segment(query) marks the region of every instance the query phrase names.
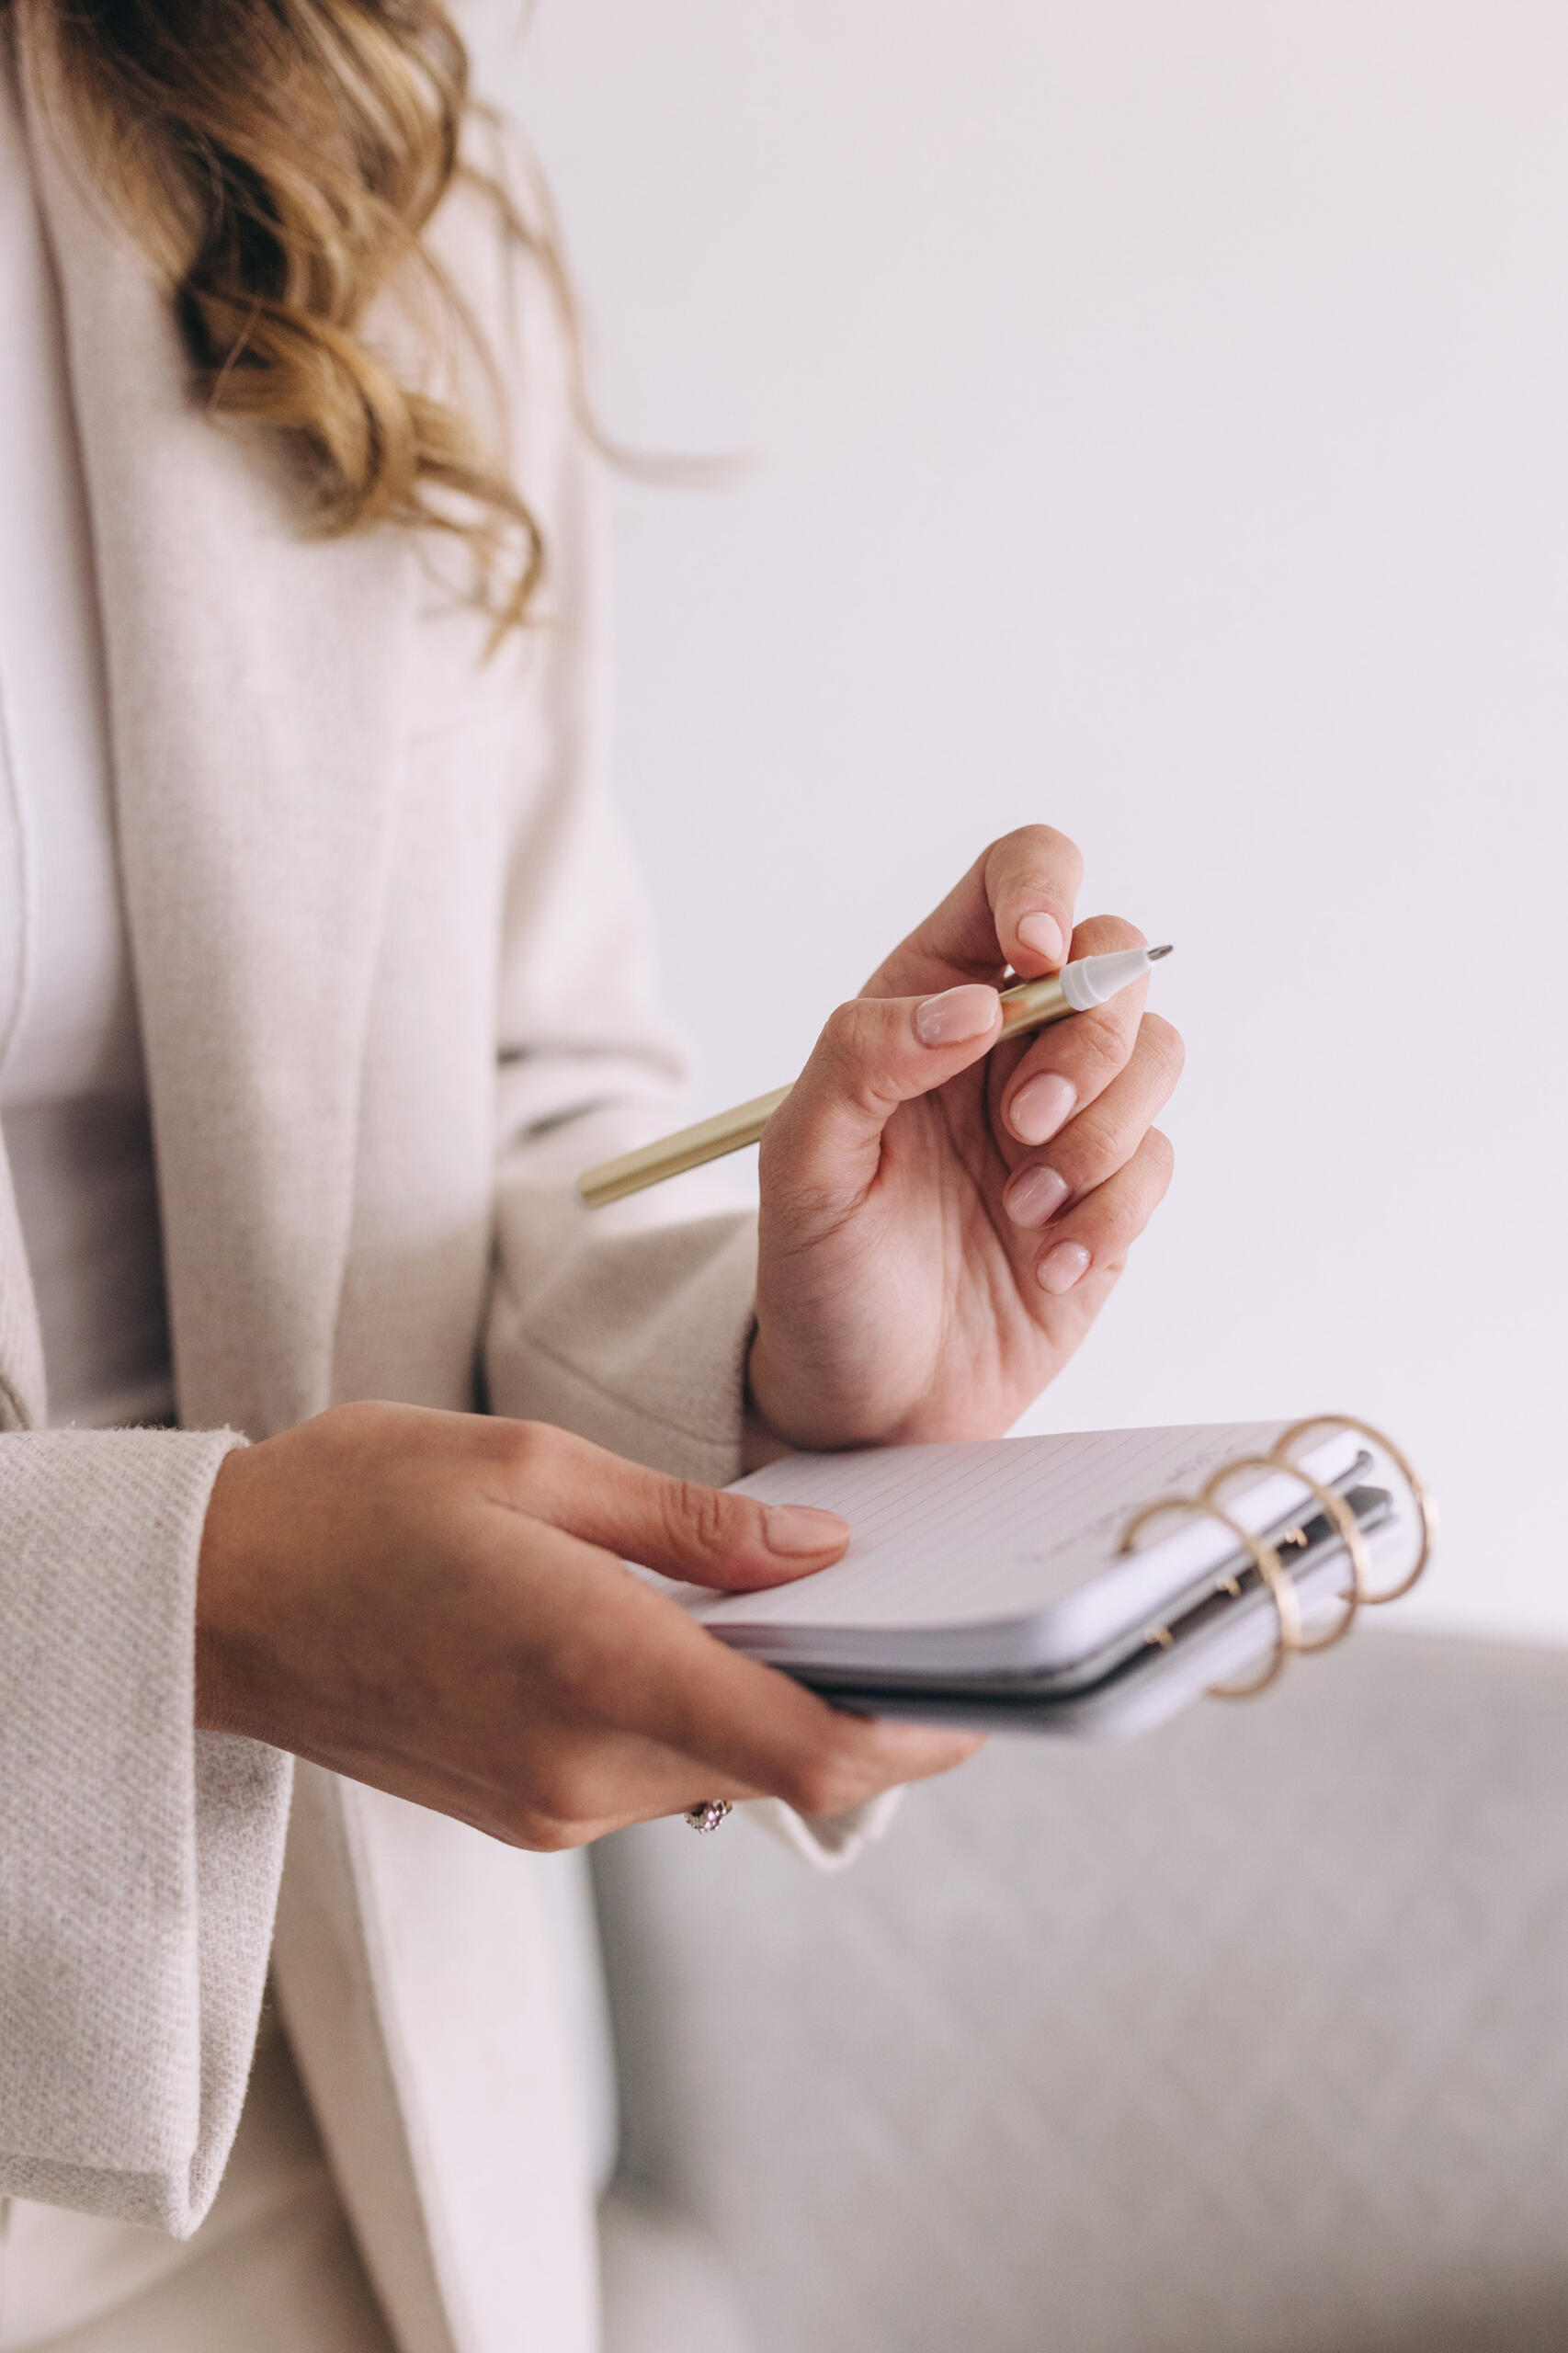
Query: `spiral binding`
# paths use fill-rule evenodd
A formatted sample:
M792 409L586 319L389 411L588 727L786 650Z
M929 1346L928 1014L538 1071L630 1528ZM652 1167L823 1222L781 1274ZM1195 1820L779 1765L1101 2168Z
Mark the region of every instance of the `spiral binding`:
M1354 1415L1325 1415L1301 1420L1286 1430L1267 1454L1236 1457L1219 1467L1196 1495L1169 1495L1142 1506L1124 1527L1117 1552L1131 1554L1142 1529L1158 1516L1176 1512L1212 1518L1224 1527L1249 1555L1272 1599L1278 1631L1267 1665L1249 1680L1211 1686L1210 1697L1250 1699L1278 1681L1290 1654L1306 1655L1333 1647L1347 1635L1363 1608L1383 1606L1408 1594L1425 1572L1431 1555L1437 1523L1435 1504L1403 1450L1376 1427ZM1294 1582L1280 1562L1278 1549L1237 1521L1217 1499L1237 1473L1254 1469L1288 1471L1332 1520L1345 1545L1351 1567L1351 1583L1341 1616L1327 1631L1309 1641L1304 1634L1300 1597ZM1365 1536L1345 1499L1303 1472L1292 1453L1310 1434L1332 1428L1364 1436L1393 1463L1408 1491L1419 1521L1419 1543L1415 1563L1395 1586L1380 1593L1370 1590L1369 1552ZM1240 1588L1233 1578L1221 1586L1239 1594Z

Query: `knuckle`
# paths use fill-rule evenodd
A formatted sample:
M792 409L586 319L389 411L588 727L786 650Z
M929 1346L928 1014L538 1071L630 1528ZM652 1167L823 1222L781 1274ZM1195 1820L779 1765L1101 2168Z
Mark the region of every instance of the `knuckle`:
M894 1000L855 998L839 1005L828 1017L818 1045L831 1082L862 1111L881 1118L898 1099L896 1090L889 1092L882 1066L895 1043L892 1022L907 1017L893 1015Z
M830 1014L822 1032L822 1041L836 1058L857 1058L865 1049L867 1024L867 1000L856 998L841 1002Z
M509 1467L523 1477L543 1472L556 1458L558 1443L562 1434L545 1424L529 1421L514 1421L498 1426L498 1438Z
M731 1503L720 1491L695 1481L673 1478L663 1487L662 1497L665 1531L674 1549L680 1553L698 1553L706 1559L726 1552L732 1519Z
M1104 1086L1125 1067L1131 1052L1131 1041L1113 1020L1107 1020L1091 1015L1080 1020L1072 1041L1074 1058L1084 1083L1079 1092Z
M379 1401L353 1401L328 1408L313 1419L312 1427L330 1436L334 1443L358 1454L386 1448L406 1438L406 1425L416 1416L415 1409Z
M1076 928L1073 946L1075 953L1101 953L1148 946L1147 937L1139 927L1125 918L1110 915L1097 915L1080 923Z
M782 1779L778 1793L797 1813L809 1817L843 1810L835 1803L828 1770L819 1760L810 1759L792 1768Z
M592 1777L583 1755L574 1748L564 1755L537 1756L528 1776L526 1794L519 1800L519 1812L534 1824L540 1836L564 1844L573 1843L584 1825L597 1817Z
M867 1058L869 1046L869 1022L865 1000L850 999L835 1007L821 1032L820 1048L831 1076L836 1084L852 1087L858 1084L861 1069Z
M549 1854L568 1851L584 1844L588 1834L586 1826L562 1820L531 1807L525 1810L507 1828L508 1843L534 1852Z
M878 1785L867 1769L858 1740L834 1731L809 1756L801 1759L789 1776L790 1786L780 1792L796 1811L810 1817L839 1814L866 1801Z
M1184 1068L1187 1050L1182 1034L1173 1024L1157 1013L1145 1013L1140 1026L1140 1046L1173 1083Z
M986 851L986 858L1005 859L1009 863L1037 866L1042 862L1076 868L1081 865L1081 853L1073 839L1057 829L1040 821L1016 828L993 841Z

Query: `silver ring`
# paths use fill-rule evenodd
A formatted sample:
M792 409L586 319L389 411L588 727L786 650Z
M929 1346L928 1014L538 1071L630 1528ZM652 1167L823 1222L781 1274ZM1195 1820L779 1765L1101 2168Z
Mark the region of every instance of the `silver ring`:
M685 1811L684 1819L698 1833L710 1833L716 1829L733 1810L732 1802L725 1800L716 1800L701 1802Z

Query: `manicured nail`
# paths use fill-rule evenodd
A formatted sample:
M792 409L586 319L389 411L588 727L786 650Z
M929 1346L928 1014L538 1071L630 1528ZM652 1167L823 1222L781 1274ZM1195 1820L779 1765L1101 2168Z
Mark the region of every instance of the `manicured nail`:
M986 1034L998 1019L998 997L995 989L981 984L964 984L922 1001L915 1012L913 1022L919 1040L929 1048L949 1046Z
M775 1506L764 1507L764 1527L768 1549L785 1557L797 1557L841 1548L849 1533L847 1523L836 1514L809 1506Z
M1035 1165L1019 1172L1009 1183L1005 1194L1005 1204L1009 1220L1023 1228L1042 1227L1067 1199L1070 1189L1067 1181L1057 1170L1046 1165Z
M1038 1267L1038 1279L1043 1290L1053 1294L1062 1294L1071 1290L1087 1271L1091 1261L1091 1254L1085 1246L1076 1242L1062 1242L1051 1250Z
M1025 947L1046 959L1051 963L1059 967L1064 959L1065 945L1062 927L1054 917L1043 911L1024 916L1017 926L1018 938Z
M1015 1136L1023 1143L1040 1145L1056 1134L1071 1114L1077 1101L1075 1088L1062 1074L1045 1072L1028 1081L1014 1097L1007 1112L1008 1123Z

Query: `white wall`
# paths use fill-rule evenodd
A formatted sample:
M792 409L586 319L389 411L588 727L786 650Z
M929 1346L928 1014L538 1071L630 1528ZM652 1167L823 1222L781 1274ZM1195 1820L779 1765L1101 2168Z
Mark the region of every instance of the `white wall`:
M551 171L599 342L601 404L618 432L651 446L755 452L754 471L723 492L620 492L619 776L661 906L671 997L702 1047L705 1104L748 1095L791 1074L822 1017L996 832L1038 815L1073 831L1089 858L1085 908L1115 907L1179 944L1157 998L1188 1034L1191 1064L1171 1118L1179 1179L1090 1350L1030 1417L1040 1427L1358 1408L1403 1435L1447 1505L1448 1541L1420 1608L1453 1621L1568 1634L1568 1561L1548 1471L1568 1468L1562 1428L1564 1077L1560 993L1568 684L1568 18L1543 0L544 0L509 82Z

